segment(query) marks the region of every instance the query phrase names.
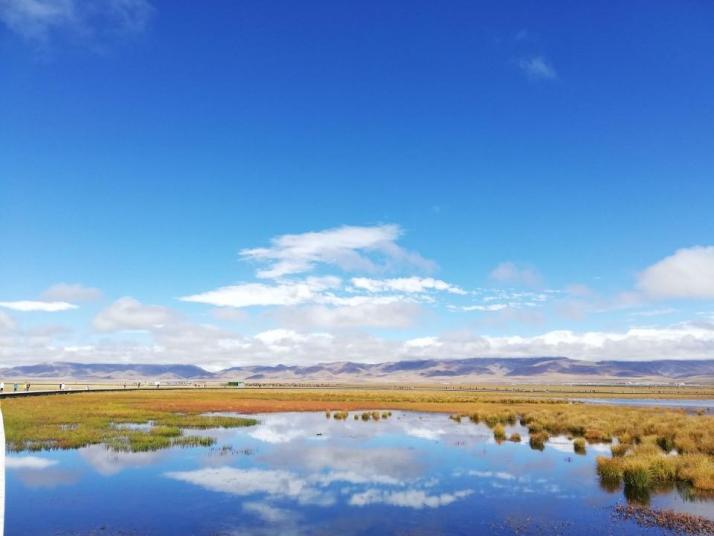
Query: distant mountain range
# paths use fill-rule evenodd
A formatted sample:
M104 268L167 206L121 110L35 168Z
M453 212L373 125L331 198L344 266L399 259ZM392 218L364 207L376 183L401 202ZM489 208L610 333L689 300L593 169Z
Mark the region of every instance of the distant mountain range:
M267 383L272 382L399 383L509 383L618 382L631 381L654 382L695 382L714 383L714 360L601 361L597 362L570 359L565 357L534 357L530 358L484 358L411 360L370 364L347 362L335 362L304 366L247 366L230 368L213 373L192 365L87 364L60 362L0 369L0 378L27 379L127 380L141 379L162 380L238 380Z

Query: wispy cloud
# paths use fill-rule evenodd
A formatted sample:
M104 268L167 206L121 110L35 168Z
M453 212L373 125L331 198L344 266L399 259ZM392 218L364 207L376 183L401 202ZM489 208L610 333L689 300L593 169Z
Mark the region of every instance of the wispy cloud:
M78 308L73 304L61 301L46 301L24 300L20 300L18 301L6 301L0 302L0 307L2 307L23 312L57 312L69 310Z
M536 269L532 267L519 265L513 262L507 261L499 264L491 271L490 276L491 279L500 283L506 283L523 285L532 287L540 285L542 281L542 277Z
M410 277L386 279L374 279L362 277L352 278L351 283L355 288L375 293L376 292L394 291L410 293L422 293L433 290L462 295L467 294L464 290L455 285L453 285L442 280L431 278Z
M435 263L424 258L417 253L408 250L396 243L404 231L397 225L391 224L367 227L346 226L319 231L299 234L283 235L273 238L269 247L244 249L240 253L244 259L261 263L267 263L269 267L258 270L257 274L258 278L277 278L311 271L318 265L322 264L336 266L345 271L375 272L399 266L413 266L426 270L434 269Z
M327 298L322 294L326 291L338 288L341 284L341 279L332 276L324 277L311 277L298 281L284 281L275 285L260 283L248 283L228 286L205 292L179 298L183 301L208 304L217 306L232 307L268 306L275 305L296 305L306 303L323 301Z
M146 0L96 0L92 1L78 0L0 0L0 20L7 28L28 40L46 44L55 34L64 34L90 41L106 37L143 31L154 11L152 5Z
M554 67L541 55L537 55L533 56L525 57L518 60L517 65L526 76L532 79L545 80L550 80L558 78L558 75Z
M57 464L56 460L34 456L8 456L5 461L5 466L10 469L25 469L42 470Z
M102 298L102 293L99 289L85 286L78 284L58 283L50 287L42 293L42 299L71 302L81 302L94 301Z
M146 305L131 297L124 297L119 299L96 316L93 323L96 329L103 331L138 330L149 330L164 326L174 320L177 315L168 308L156 305Z
M492 304L480 305L480 304L461 306L449 306L449 309L455 311L460 311L469 312L473 311L484 312L494 312L503 310L509 308L509 304L503 303L495 303L497 304Z
M355 506L363 506L373 504L385 504L393 506L417 509L428 508L436 508L447 505L471 495L473 491L469 489L456 491L455 492L432 495L423 490L387 491L373 488L360 493L354 494L350 499L349 504Z

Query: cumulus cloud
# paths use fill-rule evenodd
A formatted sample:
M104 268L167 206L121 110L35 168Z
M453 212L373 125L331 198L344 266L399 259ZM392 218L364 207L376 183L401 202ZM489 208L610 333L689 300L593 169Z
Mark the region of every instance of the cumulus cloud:
M272 498L292 499L301 504L310 504L327 506L334 502L334 498L329 494L317 489L307 480L292 472L278 470L244 469L229 467L220 467L186 471L169 472L164 475L172 479L196 485L207 490L226 493L239 496L247 496L260 493Z
M659 327L638 327L620 331L549 331L535 336L488 336L465 332L426 336L405 340L377 336L354 330L327 332L280 328L263 331L251 336L245 336L209 325L190 323L179 318L164 325L156 324L157 318L144 323L122 322L123 329L138 329L138 325L147 326L148 342L111 338L86 345L67 344L50 333L0 332L0 362L7 365L25 362L31 356L32 362L43 361L179 363L200 364L214 370L238 365L253 364L267 364L305 365L333 361L375 362L422 358L515 357L559 355L588 360L626 360L675 358L688 359L710 358L714 353L714 321L703 319L695 322Z
M663 259L649 267L639 274L637 284L638 288L649 297L657 299L714 299L714 246L698 246L676 250L674 254Z
M18 301L6 301L0 302L0 307L4 307L10 309L23 312L57 312L69 310L78 308L73 304L61 301L50 301L28 300L20 300Z
M490 278L500 283L506 283L530 286L538 286L542 279L538 271L531 267L518 265L512 262L509 261L498 264L490 273Z
M122 297L98 314L94 319L93 323L95 328L100 331L139 330L149 330L159 328L174 320L176 316L170 309L156 305L146 305L131 297Z
M467 293L457 286L450 284L442 280L431 278L409 277L385 279L374 279L362 277L351 278L351 283L356 289L365 290L372 293L392 291L411 293L422 293L433 290L446 292L453 294L463 295Z
M556 355L588 360L687 358L694 359L711 357L714 350L714 323L684 323L661 328L647 327L632 328L624 331L605 332L601 331L576 332L569 330L557 330L530 337L516 336L479 336L470 334L418 339L419 346L410 345L411 340L405 343L409 354L415 357L523 357Z
M531 57L522 58L517 62L518 66L521 70L528 78L540 80L550 80L555 79L559 76L554 68L542 55L529 56Z
M0 20L7 28L28 40L45 43L55 34L64 34L85 39L95 39L142 31L146 26L153 13L154 9L147 0L97 0L90 2L79 0L0 0Z
M71 302L86 302L98 300L102 298L102 293L98 288L87 287L80 284L58 283L45 290L42 294L42 298L48 300Z
M344 226L321 231L298 234L283 235L273 238L269 247L244 249L240 253L243 259L268 264L268 268L260 269L256 275L261 278L276 278L310 271L320 264L334 265L345 271L357 271L372 272L390 268L395 265L408 265L426 269L433 269L434 263L398 245L397 241L404 232L398 225L381 225L377 226Z

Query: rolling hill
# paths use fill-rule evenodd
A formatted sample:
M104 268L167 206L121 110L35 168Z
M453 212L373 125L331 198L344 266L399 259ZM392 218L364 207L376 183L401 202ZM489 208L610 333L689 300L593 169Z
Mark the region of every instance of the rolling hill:
M86 380L158 379L163 380L244 380L254 382L336 382L347 383L372 382L395 383L467 383L500 382L504 383L619 382L631 381L654 382L695 382L714 383L714 360L601 361L597 362L570 359L565 357L532 357L528 358L481 358L409 360L369 364L350 362L334 362L305 366L262 366L258 365L235 367L212 373L195 365L129 364L87 364L60 362L0 369L0 378L54 379L59 378Z

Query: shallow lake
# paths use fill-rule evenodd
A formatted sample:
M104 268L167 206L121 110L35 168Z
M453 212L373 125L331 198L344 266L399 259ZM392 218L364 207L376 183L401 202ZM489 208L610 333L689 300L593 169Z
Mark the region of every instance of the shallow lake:
M613 506L627 501L622 489L603 489L595 472L595 456L609 452L609 445L589 446L585 455L576 455L567 438L553 438L542 451L530 449L526 431L517 425L507 429L522 433L523 442L496 444L487 426L449 420L448 415L394 412L390 418L377 421L327 419L324 413L291 413L259 415L260 424L250 428L193 432L211 435L217 439L215 447L175 448L149 453L116 453L97 445L76 450L9 454L7 458L6 535L120 535L403 534L662 534L661 529L650 529L613 517ZM654 505L714 518L714 503L689 500L683 491L671 490L642 499Z
M653 407L684 409L695 410L699 409L710 410L714 410L714 400L710 399L657 399L635 398L574 398L573 401L581 402L591 404L615 405L626 406Z

